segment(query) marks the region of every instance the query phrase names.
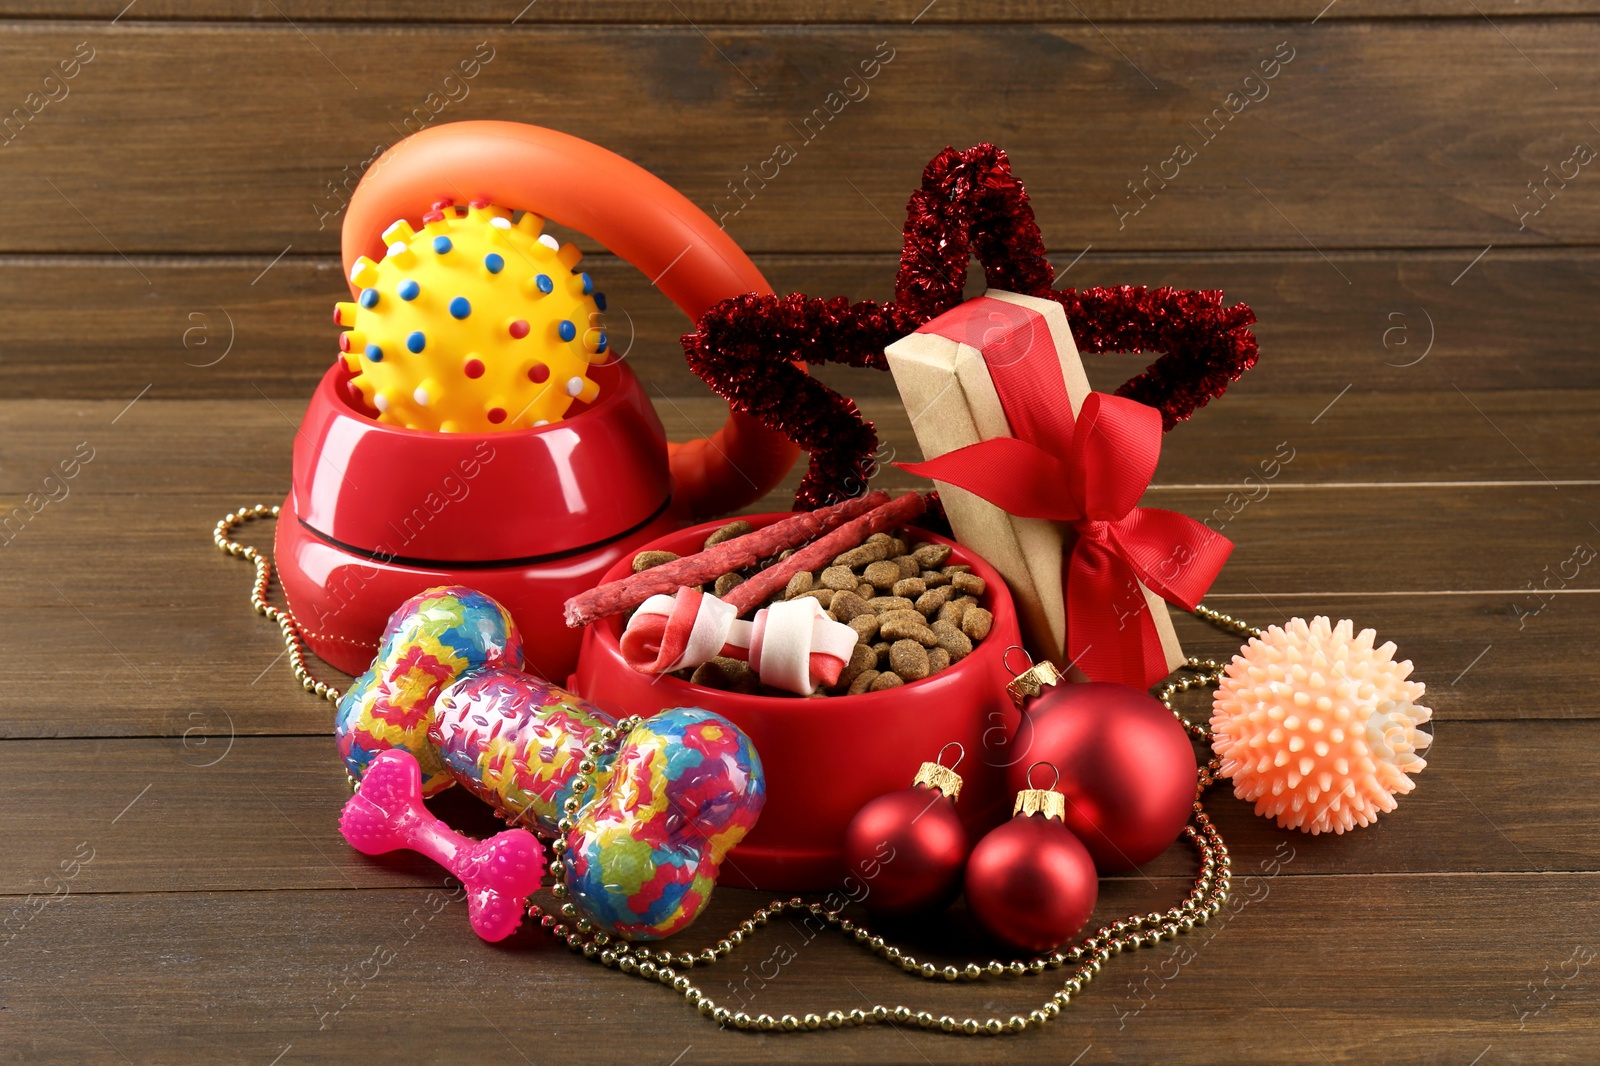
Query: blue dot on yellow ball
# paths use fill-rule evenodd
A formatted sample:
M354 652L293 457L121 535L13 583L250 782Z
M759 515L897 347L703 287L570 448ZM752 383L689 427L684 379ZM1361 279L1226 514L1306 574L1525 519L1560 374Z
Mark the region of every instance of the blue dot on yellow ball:
M607 335L603 332L599 334L596 350L598 354L606 351L608 342Z
M409 351L413 353L419 353L423 351L426 343L426 339L424 333L420 331L414 331L407 336L406 341L406 345Z
M379 302L379 294L377 290L373 288L367 288L362 291L359 300L360 304L363 308L370 309L374 308Z
M553 283L551 278L547 275L543 274L538 274L535 279L536 286L541 293L550 294L553 290Z
M383 358L383 353L381 348L375 344L370 344L365 348L365 353L368 359L374 362L380 362Z
M401 283L398 290L400 297L404 300L409 302L415 299L420 293L420 286L415 280L407 279Z
M593 299L598 310L602 312L606 311L607 305L605 294L601 292L594 292Z
M576 335L576 327L571 321L563 320L559 323L558 330L560 338L564 341L571 341L575 339Z
M439 236L433 239L433 248L436 253L441 254L449 253L453 246L451 240L445 236Z
M460 295L451 299L448 308L451 315L458 320L467 318L471 312L471 305L467 298Z
M504 259L499 254L491 253L484 258L484 264L489 273L494 274L500 273L504 266Z
M580 275L583 293L586 295L592 294L594 290L592 278L585 272Z

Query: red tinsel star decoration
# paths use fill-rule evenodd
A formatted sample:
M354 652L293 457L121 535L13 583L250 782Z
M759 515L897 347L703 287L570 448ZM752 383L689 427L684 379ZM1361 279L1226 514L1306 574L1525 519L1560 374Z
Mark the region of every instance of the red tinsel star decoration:
M711 307L682 341L690 367L734 408L781 432L811 453L810 464L796 494L795 509L808 510L861 492L873 472L877 439L873 423L863 420L855 404L791 364L831 362L886 370L885 346L962 302L968 259L974 255L984 267L987 286L1055 300L1063 306L1080 353L1164 353L1115 392L1161 410L1166 430L1223 392L1258 360L1252 310L1242 303L1223 308L1221 292L1126 286L1053 290L1053 274L1026 191L1011 172L1006 153L989 143L961 151L948 147L927 164L920 187L909 200L894 301L886 303L830 298L744 294Z

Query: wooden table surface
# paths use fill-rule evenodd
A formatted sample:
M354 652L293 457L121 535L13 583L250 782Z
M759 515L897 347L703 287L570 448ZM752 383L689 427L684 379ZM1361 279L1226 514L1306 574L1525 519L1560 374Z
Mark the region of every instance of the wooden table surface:
M475 0L469 3L175 0L0 0L0 307L0 514L0 624L10 669L0 701L0 1062L952 1062L1591 1062L1600 1057L1600 723L1591 693L1600 624L1596 306L1599 275L1600 5L1590 0L1145 0L754 3L747 0ZM992 139L1013 153L1064 283L1220 288L1257 310L1262 362L1231 393L1170 434L1148 502L1226 521L1237 549L1207 602L1260 624L1325 612L1393 639L1427 685L1436 739L1414 793L1374 827L1330 839L1278 831L1218 787L1207 802L1233 855L1237 891L1218 919L1186 939L1122 956L1047 1030L989 1041L887 1026L798 1035L721 1032L670 992L585 962L531 929L496 947L477 941L437 868L417 858L366 859L343 844L334 819L347 790L333 751L329 707L294 687L275 628L248 610L249 567L214 551L209 529L229 509L284 498L295 424L334 347L327 306L343 293L336 241L343 205L364 163L410 127L484 116L539 122L596 140L656 171L726 223L780 291L888 297L904 200L935 150ZM713 998L780 1014L892 1004L960 1016L1027 1012L1054 990L1048 976L949 985L912 979L834 937L775 921L724 965L696 974ZM679 440L716 425L721 407L682 365L676 311L624 264L598 253L590 265L633 327L629 356ZM1171 905L1192 877L1192 855L1179 846L1139 872L1105 880L1097 919ZM824 368L820 376L857 396L896 455L916 448L886 375ZM725 889L680 946L702 947L766 898ZM1234 642L1185 616L1178 627L1191 654L1227 655ZM740 200L730 186L792 141L796 158ZM457 825L490 830L481 809L450 796L436 804ZM1100 356L1090 377L1110 389L1142 362ZM961 937L933 929L917 954L959 961ZM1263 491L1243 480L1284 448L1294 456ZM845 81L881 47L893 55L870 81ZM1175 178L1168 163L1179 141L1199 146ZM828 787L827 738L817 738L818 788Z

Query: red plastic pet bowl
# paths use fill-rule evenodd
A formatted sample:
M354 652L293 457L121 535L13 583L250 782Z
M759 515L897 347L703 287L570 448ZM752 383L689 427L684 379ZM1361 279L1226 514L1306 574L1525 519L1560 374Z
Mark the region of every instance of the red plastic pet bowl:
M737 412L711 438L671 444L632 371L617 363L590 368L601 394L598 402L545 427L491 434L423 433L375 421L351 404L343 361L336 361L318 386L295 442L293 484L276 529L276 565L290 611L314 653L353 675L367 670L387 618L403 600L433 585L463 584L492 595L509 609L524 633L530 667L553 679L567 676L576 660L579 636L561 622L561 605L646 541L674 527L744 507L779 483L798 453L792 441ZM383 256L382 232L397 218L418 225L438 201L481 202L530 211L587 234L643 273L693 321L723 298L772 290L742 250L704 213L653 174L594 144L551 130L511 122L444 123L402 140L367 170L348 207L341 237L347 274L358 255Z
M277 524L275 555L286 602L313 652L345 672L359 675L369 667L388 616L399 603L428 587L458 583L483 591L507 606L523 631L530 669L550 678L566 677L576 659L580 634L564 625L559 612L565 599L593 586L618 560L631 559L638 546L682 524L671 508L672 485L661 423L633 374L622 363L592 369L602 393L596 404L547 427L490 434L452 434L418 431L378 423L354 410L344 397L348 372L340 363L323 376L295 441L292 489Z
M724 715L753 739L767 776L767 800L756 826L724 862L721 883L770 891L820 890L840 885L846 875L841 850L845 828L862 805L879 795L908 787L922 762L934 760L943 745L957 740L966 752L957 770L965 780L956 808L975 837L1009 813L1004 764L1019 716L1005 690L1013 675L1003 664L1007 647L1021 643L1016 613L1004 580L987 563L956 545L950 561L968 564L987 584L982 604L994 614L993 630L967 657L929 678L880 692L815 699L745 695L702 687L668 676L654 677L634 671L623 659L619 644L625 616L606 618L587 627L571 688L615 715L647 715L668 707L695 706ZM690 555L719 524L708 523L664 536L645 547ZM629 560L623 559L603 579L610 581L629 573ZM788 515L744 516L761 527ZM919 530L917 537L942 544L954 542Z

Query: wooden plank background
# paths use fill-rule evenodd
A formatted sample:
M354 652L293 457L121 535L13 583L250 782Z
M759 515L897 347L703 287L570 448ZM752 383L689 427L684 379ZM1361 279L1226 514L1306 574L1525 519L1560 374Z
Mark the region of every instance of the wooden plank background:
M34 491L56 497L0 547L0 639L13 669L0 695L1 1062L595 1061L1592 1062L1600 1028L1595 670L1600 603L1593 565L1560 575L1576 548L1600 545L1596 282L1600 282L1600 178L1570 161L1600 143L1600 4L1589 0L1175 0L791 2L292 0L0 0L0 507L7 512ZM294 426L335 345L327 308L343 294L335 235L362 163L416 124L490 117L539 122L597 141L656 171L726 223L779 291L889 297L903 206L927 159L946 144L1001 143L1029 188L1061 283L1220 288L1257 311L1261 366L1169 437L1148 503L1223 518L1238 548L1208 601L1260 623L1316 613L1353 618L1397 642L1428 686L1437 739L1416 791L1376 827L1328 840L1281 833L1217 788L1208 801L1242 881L1222 917L1188 941L1120 958L1046 1031L988 1042L888 1027L796 1036L721 1032L667 993L569 956L533 930L488 948L448 902L440 870L410 855L374 862L345 847L333 822L344 788L331 751L329 708L293 687L273 628L247 610L249 569L209 547L209 526L228 509L284 497ZM909 979L845 945L777 923L700 981L718 999L783 943L797 960L759 990L755 1010L806 1012L883 1002L956 1015L1026 1012L1052 990L1035 978L948 986ZM579 236L611 301L619 340L677 440L717 424L720 405L682 365L684 320L630 268ZM1177 847L1138 873L1105 880L1097 920L1168 904L1183 892L1192 857ZM1275 53L1278 76L1171 180L1131 191ZM818 376L855 396L896 456L917 450L886 375L822 367ZM893 50L869 88L808 140L795 128L876 48ZM683 947L702 947L764 898L723 889ZM1228 497L1280 445L1295 454L1265 497L1230 515ZM981 952L960 912L913 948L942 962ZM783 142L798 156L741 208L729 189ZM1232 642L1191 618L1176 620L1192 654L1227 655ZM490 832L483 808L449 794L436 805L458 827ZM1100 356L1089 371L1102 389L1143 368L1136 357ZM94 456L65 484L44 480L83 446ZM444 80L473 54L490 55L473 79ZM914 484L886 465L881 486ZM784 488L755 509L786 508Z

